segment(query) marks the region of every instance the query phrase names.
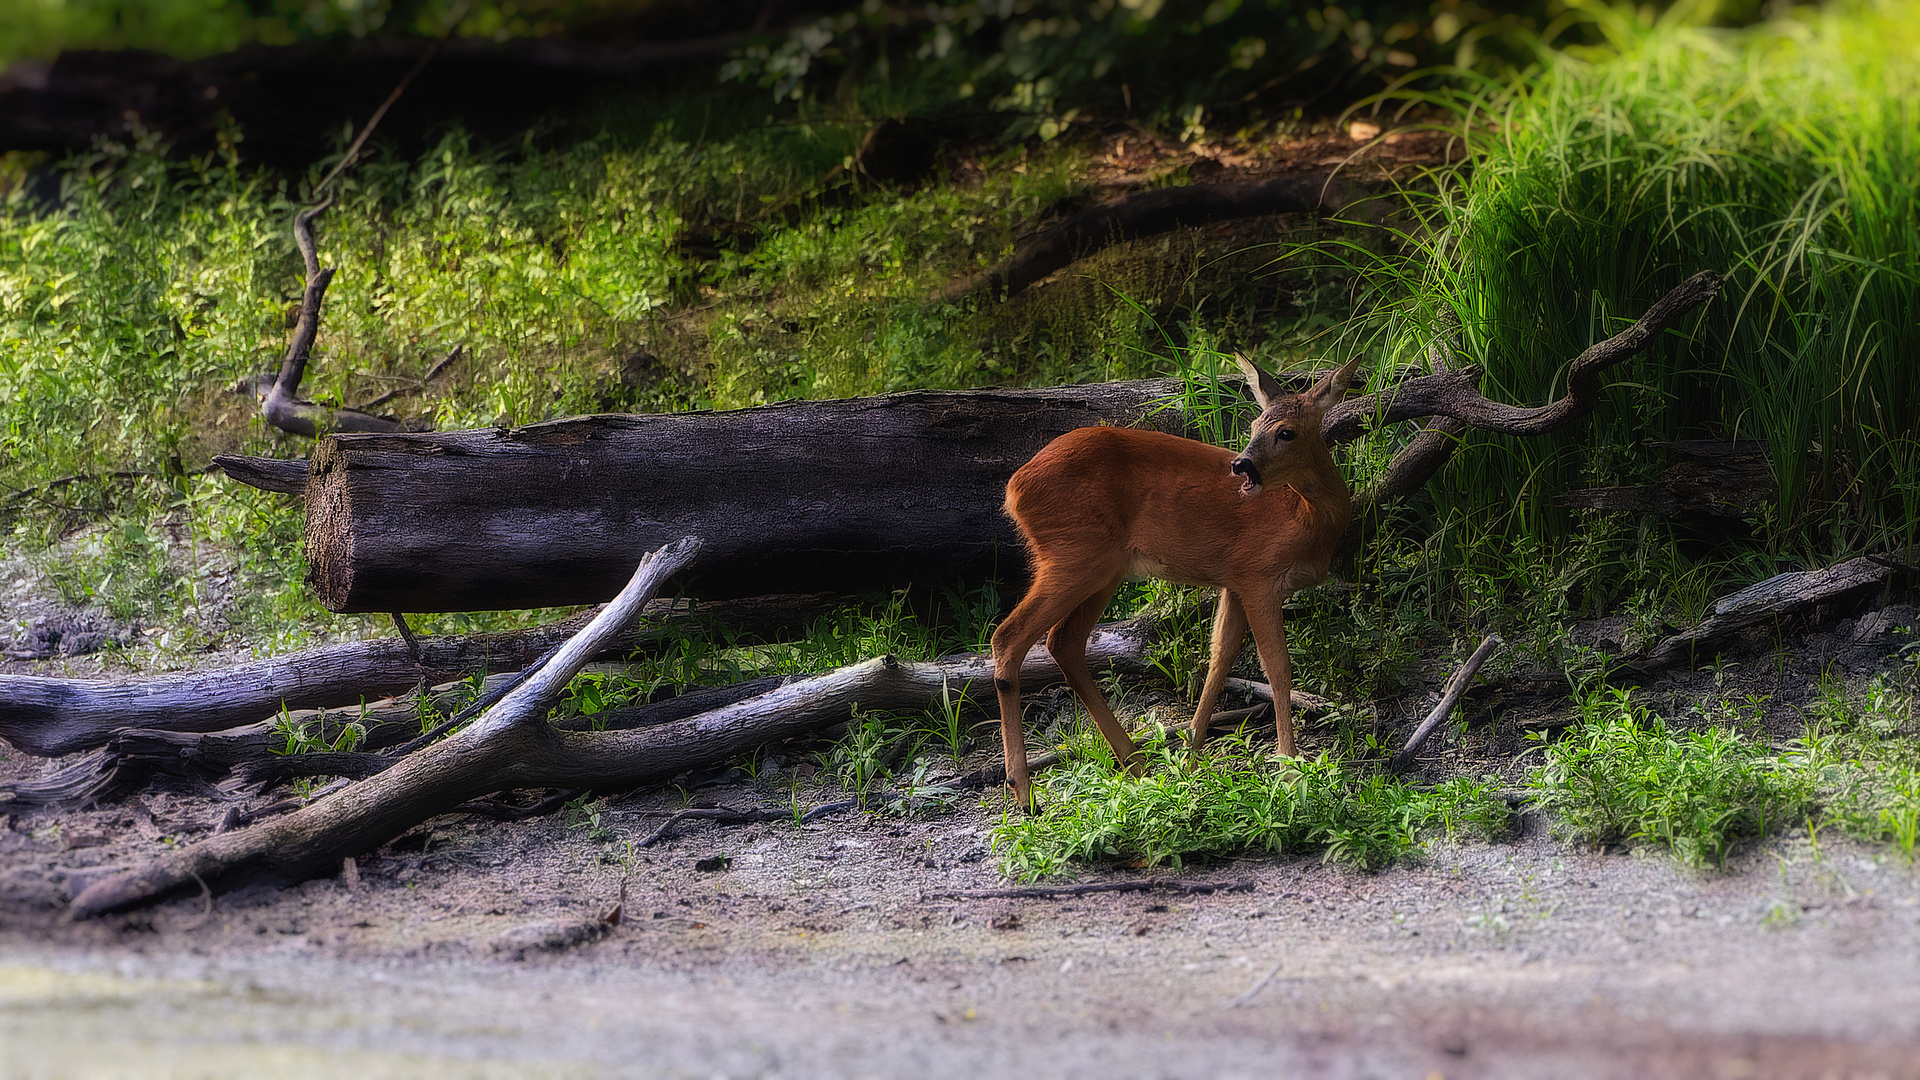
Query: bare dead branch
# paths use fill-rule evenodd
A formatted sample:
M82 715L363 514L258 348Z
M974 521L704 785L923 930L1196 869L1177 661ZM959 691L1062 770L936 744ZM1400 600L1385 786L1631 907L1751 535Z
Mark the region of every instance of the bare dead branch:
M1328 172L1256 182L1205 184L1138 192L1092 207L1020 241L1013 256L978 280L959 280L947 289L950 297L959 297L981 286L995 299L1010 298L1043 278L1108 246L1182 228L1224 220L1288 213L1336 212L1354 201L1360 189Z
M374 696L404 693L418 684L423 666L433 677L451 679L476 671L516 672L580 630L590 617L581 615L526 632L421 638L418 665L398 638L329 645L220 670L170 675L139 682L113 683L98 680L0 674L0 738L29 755L54 757L103 746L122 729L165 732L213 732L239 728L272 718L281 712L353 704ZM729 629L746 641L777 640L829 609L838 598L826 594L704 602L692 609L683 602L659 601L650 607L647 622L629 629L607 648L609 659L668 644L683 635Z
M160 857L139 868L98 881L75 898L71 911L75 919L165 895L191 880L208 882L261 872L297 879L338 870L342 859L370 850L434 813L513 783L528 751L554 750L557 733L539 720L573 675L634 617L666 579L692 561L700 542L690 537L642 557L628 586L544 667L468 728L369 780L345 788L284 817L212 838ZM575 786L534 782L525 786Z
M1598 403L1600 373L1640 352L1661 333L1716 294L1724 280L1716 272L1701 271L1673 289L1627 329L1586 349L1569 365L1567 393L1557 400L1537 408L1522 408L1488 400L1477 389L1481 374L1477 367L1458 368L1411 379L1386 390L1336 405L1327 415L1324 438L1330 443L1348 441L1377 425L1438 416L1451 417L1475 428L1501 434L1528 436L1554 431L1589 413Z
M1451 678L1438 702L1409 739L1406 745L1389 760L1389 772L1400 773L1410 766L1416 753L1433 731L1453 710L1480 668L1503 643L1503 639L1496 635L1487 635L1467 661Z

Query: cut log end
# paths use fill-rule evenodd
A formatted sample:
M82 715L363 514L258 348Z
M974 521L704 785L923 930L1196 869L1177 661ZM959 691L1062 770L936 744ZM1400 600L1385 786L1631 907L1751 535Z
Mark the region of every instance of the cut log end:
M313 588L323 606L337 613L347 611L354 584L353 531L347 524L353 519L345 458L334 440L322 440L316 445L306 483L307 513L305 528L305 546L308 563L307 583Z

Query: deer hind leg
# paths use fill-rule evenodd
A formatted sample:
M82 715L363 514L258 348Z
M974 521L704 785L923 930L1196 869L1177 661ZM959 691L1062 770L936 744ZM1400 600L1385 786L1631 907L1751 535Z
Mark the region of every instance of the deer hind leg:
M1272 689L1276 728L1277 752L1284 756L1295 756L1295 735L1291 717L1291 669L1285 634L1283 612L1284 598L1271 594L1247 600L1248 615L1262 668Z
M1233 664L1240 652L1248 629L1248 616L1240 600L1230 589L1222 588L1218 599L1213 627L1208 671L1201 697L1191 724L1189 748L1196 751L1205 743L1213 714Z
M1087 590L1050 576L1041 568L1027 594L996 629L991 640L997 698L999 702L1007 779L1021 807L1031 807L1031 786L1023 733L1019 675L1028 651L1047 631L1067 617L1086 598Z
M1120 575L1083 602L1053 628L1047 639L1048 650L1060 667L1070 687L1080 699L1114 754L1116 763L1125 769L1132 765L1136 747L1115 716L1096 683L1086 660L1088 637L1123 579Z

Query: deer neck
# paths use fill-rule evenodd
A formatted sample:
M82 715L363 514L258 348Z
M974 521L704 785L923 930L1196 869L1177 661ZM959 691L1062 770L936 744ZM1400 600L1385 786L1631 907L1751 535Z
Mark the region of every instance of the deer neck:
M1345 518L1350 511L1350 496L1347 486L1328 449L1323 445L1299 447L1288 461L1288 468L1266 479L1266 483L1274 488L1283 487L1290 488L1316 513L1331 513L1342 521L1343 529Z

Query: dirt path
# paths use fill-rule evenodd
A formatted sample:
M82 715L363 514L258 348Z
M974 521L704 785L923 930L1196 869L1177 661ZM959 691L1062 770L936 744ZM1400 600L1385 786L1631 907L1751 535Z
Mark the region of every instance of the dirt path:
M783 824L727 829L687 822L667 844L628 855L622 842L653 827L644 807L615 804L597 842L558 821L440 826L419 851L385 854L363 864L357 890L331 879L280 892L262 889L178 901L129 917L75 925L58 919L67 865L112 862L111 845L74 849L11 831L0 878L0 1073L8 1077L270 1075L809 1077L996 1075L1053 1076L1920 1077L1920 876L1899 856L1801 838L1747 853L1729 873L1690 873L1665 858L1574 851L1543 835L1537 820L1513 843L1434 846L1418 865L1367 875L1294 860L1232 861L1176 875L1243 891L1112 893L1057 900L943 899L931 894L1004 887L983 846L991 815L973 806L926 822L856 814L799 829ZM544 948L593 921L616 897L631 864L626 921L595 941ZM731 867L702 873L693 864L723 854ZM1090 873L1087 882L1176 874Z

